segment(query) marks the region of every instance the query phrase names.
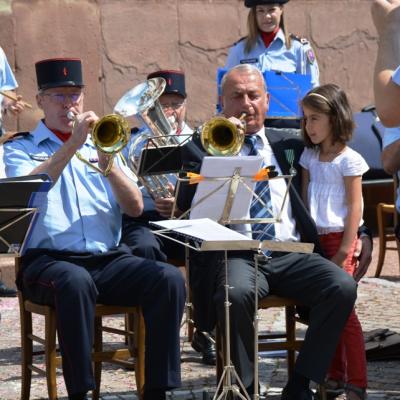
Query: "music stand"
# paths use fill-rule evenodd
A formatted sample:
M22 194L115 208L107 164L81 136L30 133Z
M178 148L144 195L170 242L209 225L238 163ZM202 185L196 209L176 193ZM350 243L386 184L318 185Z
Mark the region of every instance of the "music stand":
M210 220L205 223L201 219L185 221L180 220L186 215L224 187L228 187L220 202L216 219L221 224L272 223L280 222L283 209L288 197L289 189L293 175L280 176L273 179L287 179L287 188L278 214L270 218L246 218L242 214L236 215L237 211L234 207L234 201L240 196L245 197L247 192L254 196L265 205L254 191L255 185L251 186L249 181L254 180L257 169L257 159L260 167L262 161L260 157L236 157L224 157L224 163L230 163L231 173L223 172L222 176L217 172L221 169L216 165L206 168L210 164L221 162L215 157L204 157L201 171L211 171L208 176L200 175L194 177L200 185L210 182L214 185L207 188L208 192L201 196L179 219L154 222L149 223L164 228L154 233L180 243L185 246L198 251L204 251L219 250L224 252L225 258L225 336L226 356L224 370L217 387L214 400L219 400L226 397L230 391L244 400L248 400L250 398L234 367L231 362L230 345L230 326L228 264L228 250L251 250L256 251L255 258L256 277L255 282L255 350L254 371L255 377L254 398L258 400L258 284L257 279L258 263L263 255L261 249L275 251L277 247L282 251L282 244L272 241L258 241L236 232L240 237L227 241L228 233L235 232ZM201 246L197 245L192 246L187 243L167 235L172 232L192 239L197 243L201 242ZM286 242L284 247L286 252L298 251L298 243L293 243L294 251ZM181 182L190 182L190 178L178 178L177 193L179 192ZM226 230L213 241L213 235L219 232L221 227ZM254 163L249 169L245 164L253 159ZM232 378L236 378L240 388L232 383ZM309 247L306 252L312 251L313 245L305 245ZM270 179L268 175L264 175L260 180ZM193 227L199 228L198 232L189 230ZM238 191L240 185L247 190ZM202 229L208 229L204 237ZM244 176L240 175L242 170L246 171ZM222 385L223 391L217 396ZM211 205L216 208L215 200Z
M52 184L47 175L42 174L40 175L25 176L14 178L10 178L0 179L0 253L5 255L16 256L22 255L25 249L24 247L28 240L33 228L41 201L41 194L46 193Z

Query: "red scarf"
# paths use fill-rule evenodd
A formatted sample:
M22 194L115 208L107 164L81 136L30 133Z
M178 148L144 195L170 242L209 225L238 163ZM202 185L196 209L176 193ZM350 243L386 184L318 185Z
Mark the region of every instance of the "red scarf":
M63 142L63 143L67 141L70 137L71 136L71 132L68 132L66 133L53 129L48 128Z
M260 34L266 48L268 48L274 39L280 28L281 27L277 26L274 31L270 32L265 32L261 31Z

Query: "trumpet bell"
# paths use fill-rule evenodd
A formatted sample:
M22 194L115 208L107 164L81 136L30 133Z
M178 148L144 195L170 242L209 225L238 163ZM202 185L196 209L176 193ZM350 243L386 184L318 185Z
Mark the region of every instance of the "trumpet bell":
M92 139L95 146L104 153L109 154L113 154L122 150L127 144L130 137L130 128L126 119L120 115L116 114L110 114L103 117L96 122L92 129Z
M217 156L233 156L238 154L243 145L245 135L238 130L235 124L223 117L214 117L203 125L200 136L201 142L203 147L210 155Z

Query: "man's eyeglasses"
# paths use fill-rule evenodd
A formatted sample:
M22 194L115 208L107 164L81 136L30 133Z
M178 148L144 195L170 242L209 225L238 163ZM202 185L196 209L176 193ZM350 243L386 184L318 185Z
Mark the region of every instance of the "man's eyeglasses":
M176 110L182 107L185 103L185 101L181 101L183 102L174 102L166 103L160 102L162 108L165 109L169 109Z
M73 103L78 103L82 96L82 92L78 93L71 93L67 94L59 93L42 93L42 95L50 97L52 101L58 104L64 104L68 102Z

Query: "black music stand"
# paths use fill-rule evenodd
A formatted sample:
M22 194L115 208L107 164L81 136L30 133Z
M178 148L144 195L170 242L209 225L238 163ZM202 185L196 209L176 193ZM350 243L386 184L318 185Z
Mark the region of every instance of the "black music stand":
M47 175L42 174L40 175L25 176L14 178L10 178L0 179L0 254L14 256L22 255L24 251L24 246L27 242L35 222L38 209L41 202L41 195L45 194L51 187L51 181Z

